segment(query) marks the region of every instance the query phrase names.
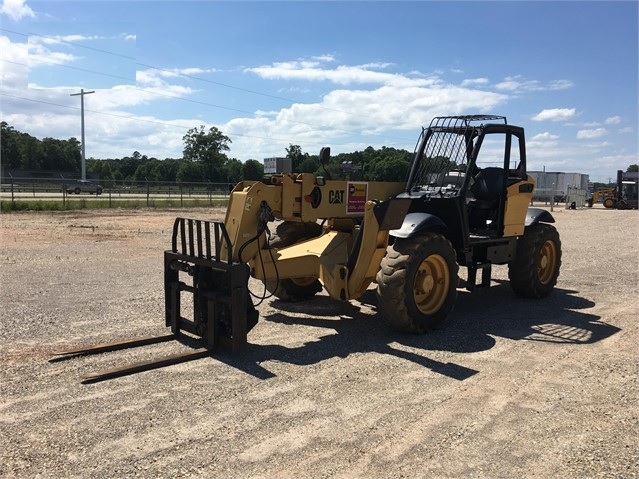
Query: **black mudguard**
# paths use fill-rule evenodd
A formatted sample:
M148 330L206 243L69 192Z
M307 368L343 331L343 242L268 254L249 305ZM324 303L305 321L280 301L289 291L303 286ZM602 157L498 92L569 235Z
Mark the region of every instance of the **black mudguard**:
M530 226L541 222L548 223L554 223L555 221L554 216L546 210L539 208L528 208L526 217L525 222L525 226Z
M414 235L419 234L425 231L432 231L440 233L446 233L449 229L442 220L436 216L427 213L413 212L406 215L400 228L389 231L390 235L399 238L408 238Z

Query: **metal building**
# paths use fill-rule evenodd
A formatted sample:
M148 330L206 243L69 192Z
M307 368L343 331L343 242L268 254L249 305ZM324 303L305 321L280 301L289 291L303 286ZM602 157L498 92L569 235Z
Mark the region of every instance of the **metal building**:
M548 202L553 198L555 203L565 202L567 197L568 191L583 190L584 194L588 191L589 175L578 173L550 172L539 171L529 171L528 174L534 178L536 182L536 187L533 201Z

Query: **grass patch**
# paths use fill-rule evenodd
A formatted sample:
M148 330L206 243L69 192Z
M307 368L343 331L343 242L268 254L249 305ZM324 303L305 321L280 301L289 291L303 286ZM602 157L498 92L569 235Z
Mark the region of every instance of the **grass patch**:
M27 201L16 201L4 200L0 202L0 212L5 213L19 211L63 211L73 209L67 203L66 205L58 201L45 201L41 200Z
M155 208L181 208L204 207L226 207L228 203L227 199L222 200L218 199L211 201L207 199L149 199L129 199L125 200L91 199L82 198L71 200L67 199L64 203L60 201L48 200L16 200L18 201L4 200L0 201L0 211L3 213L22 211L67 211L87 209L107 209L111 208L128 209L132 209L144 207Z

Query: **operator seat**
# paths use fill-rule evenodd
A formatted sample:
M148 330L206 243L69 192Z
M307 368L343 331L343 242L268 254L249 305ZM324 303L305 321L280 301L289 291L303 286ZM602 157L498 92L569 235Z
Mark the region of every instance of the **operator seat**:
M499 200L504 187L504 169L496 167L487 167L479 171L474 178L474 182L470 188L471 192L474 197L468 204L469 219L471 228L483 228L487 227L489 219L495 221L499 206Z

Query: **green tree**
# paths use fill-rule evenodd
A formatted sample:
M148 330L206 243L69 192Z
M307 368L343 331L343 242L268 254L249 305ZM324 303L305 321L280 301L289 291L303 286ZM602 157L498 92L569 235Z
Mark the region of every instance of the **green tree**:
M225 180L229 183L234 185L243 179L242 174L243 165L241 161L234 158L227 161L224 168L226 172L226 176Z
M179 182L197 182L204 181L204 172L201 164L188 161L183 161L178 168L176 176L176 180Z
M97 173L100 178L100 182L104 187L111 188L115 186L114 179L114 174L111 162L104 160L87 160L87 171L91 173Z
M158 167L159 160L155 159L151 160L146 161L141 163L136 170L133 176L134 179L139 182L144 181L159 181L161 180L159 172Z
M301 161L298 167L299 173L315 173L319 169L320 165L318 157L312 157L308 155Z
M232 141L216 127L211 127L207 132L202 124L199 128L193 128L187 131L187 134L182 138L185 144L183 152L184 160L201 164L206 179L210 181L220 180L223 175L223 167L228 158L224 152L231 150L228 145Z
M639 165L635 164L630 164L626 171L629 172L638 172L639 170Z
M20 135L19 147L21 158L20 168L29 169L33 170L40 169L43 162L43 152L42 143L37 138L22 132Z
M63 142L63 160L60 169L67 171L81 171L81 142L74 137L72 137Z
M42 149L42 159L39 168L45 170L64 170L63 166L64 150L62 141L50 137L46 137L41 141Z
M19 132L17 131L5 121L1 121L0 124L0 157L6 168L13 169L20 168L21 162L21 156L19 146Z
M143 162L142 156L136 150L131 156L127 156L120 159L112 160L115 165L114 170L116 170L115 177L120 178L126 180L133 180L135 173L139 167Z
M287 153L285 157L291 159L292 169L293 172L301 172L299 168L304 159L308 157L308 154L304 154L300 146L299 145L289 144L289 147L285 149Z
M333 158L339 166L340 170L340 176L352 180L363 180L364 178L362 169L363 159L363 154L358 151L351 153L341 153Z
M253 159L248 159L243 165L242 171L242 175L244 180L253 180L257 181L261 180L264 175L264 169L263 164L258 161Z
M364 163L364 178L369 181L405 181L412 161L412 155L405 150L398 150L394 148L388 148L384 146L380 150L376 150L369 146L363 153Z
M181 160L167 158L163 160L158 160L156 167L156 174L159 181L171 182L176 180L177 173Z

